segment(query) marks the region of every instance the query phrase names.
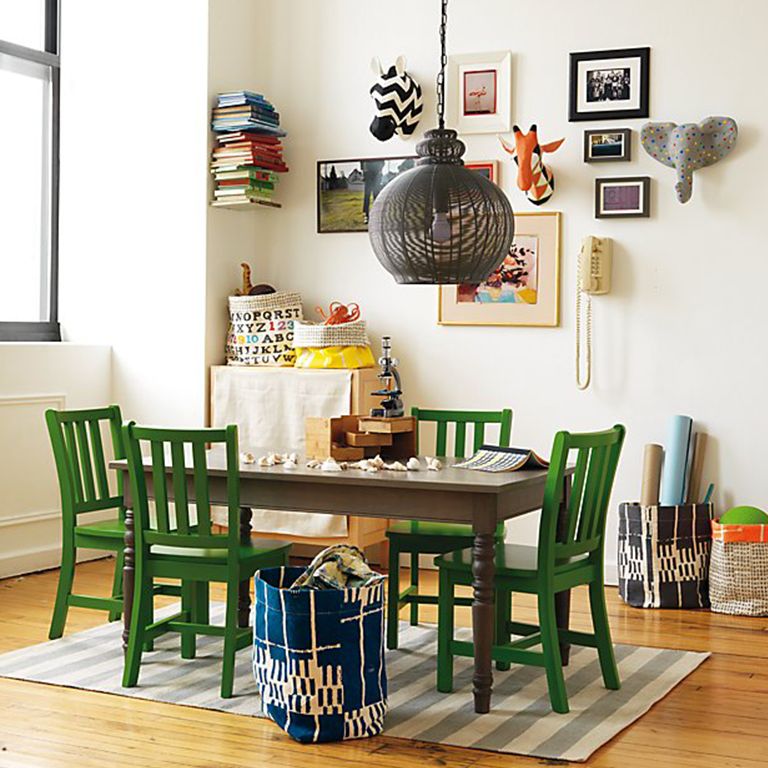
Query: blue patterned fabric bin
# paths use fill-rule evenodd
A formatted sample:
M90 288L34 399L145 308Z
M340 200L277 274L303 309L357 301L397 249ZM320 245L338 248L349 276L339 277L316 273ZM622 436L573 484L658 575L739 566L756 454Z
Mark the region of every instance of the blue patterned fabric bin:
M372 585L341 590L290 589L291 584L305 571L300 567L279 567L260 570L255 576L253 669L264 713L298 742L323 742L374 736L382 731L387 708L387 683L384 656L384 616L383 593L384 579Z

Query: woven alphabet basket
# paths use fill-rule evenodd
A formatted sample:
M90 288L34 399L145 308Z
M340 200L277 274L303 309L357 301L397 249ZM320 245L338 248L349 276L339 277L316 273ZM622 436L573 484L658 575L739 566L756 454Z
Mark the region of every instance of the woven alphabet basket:
M709 606L708 579L711 538L710 524L713 511L713 504L687 504L675 506L644 506L633 503L623 503L619 509L618 562L619 572L619 593L623 600L634 607L651 608L696 608Z
M227 365L293 366L295 361L294 340L294 324L303 317L301 297L298 293L279 292L271 294L251 296L229 296L230 325L227 338L226 355Z
M714 612L751 616L768 616L768 525L722 525L712 520L712 532L713 540L710 567L710 589L711 607Z

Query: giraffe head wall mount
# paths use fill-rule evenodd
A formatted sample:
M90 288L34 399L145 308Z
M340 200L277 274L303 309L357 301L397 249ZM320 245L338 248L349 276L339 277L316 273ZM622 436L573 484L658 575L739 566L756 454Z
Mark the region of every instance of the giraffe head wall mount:
M543 161L543 154L555 152L562 144L565 138L542 145L539 143L536 124L532 124L527 133L523 133L517 125L513 126L514 140L514 146L499 136L503 148L513 157L518 166L517 183L518 188L526 193L528 200L535 205L541 205L550 199L554 191L554 175L552 171Z
M698 169L715 163L727 156L735 146L738 133L736 121L731 118L722 116L711 116L698 123L677 124L672 122L662 123L649 122L641 127L641 142L643 147L650 156L667 166L675 168L677 172L676 193L679 203L686 203L691 199L693 172Z

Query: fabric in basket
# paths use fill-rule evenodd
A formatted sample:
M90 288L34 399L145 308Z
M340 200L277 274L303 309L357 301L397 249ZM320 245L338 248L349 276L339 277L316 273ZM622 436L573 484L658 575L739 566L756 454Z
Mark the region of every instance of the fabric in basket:
M294 340L294 324L303 317L301 297L298 293L279 292L270 294L247 296L229 296L230 322L226 347L227 365L293 366L295 361Z
M710 594L712 611L722 613L751 616L768 616L768 525L722 525L713 519L712 524L713 541L710 566Z
M290 588L305 569L299 566L262 569L255 576L253 669L264 713L298 742L325 742L374 736L382 731L387 708L387 682L384 658L383 610L384 579L364 587L320 590Z
M687 504L672 506L644 506L634 503L623 503L619 509L618 562L619 568L619 593L623 600L634 607L651 608L696 608L709 606L709 592L708 577L711 546L711 521L713 510L713 504Z

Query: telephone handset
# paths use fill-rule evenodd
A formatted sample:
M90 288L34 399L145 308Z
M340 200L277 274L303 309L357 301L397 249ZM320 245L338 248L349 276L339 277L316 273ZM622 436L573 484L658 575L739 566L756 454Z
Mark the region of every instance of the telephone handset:
M591 380L592 348L592 317L591 296L610 292L612 260L612 241L608 238L600 238L589 236L584 238L578 262L576 305L576 381L578 388L584 390L589 387ZM585 379L581 378L582 294L586 294L586 326L585 330L586 362Z

